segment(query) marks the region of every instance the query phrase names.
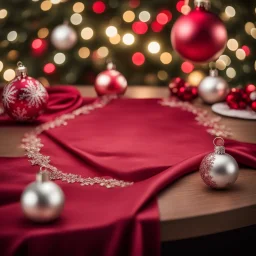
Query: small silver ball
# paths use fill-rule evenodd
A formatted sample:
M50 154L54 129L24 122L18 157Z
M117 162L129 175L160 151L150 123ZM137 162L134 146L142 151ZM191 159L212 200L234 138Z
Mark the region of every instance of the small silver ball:
M70 49L76 44L77 40L77 35L74 29L66 24L64 24L56 27L52 32L51 37L51 41L54 46L59 50L68 50Z
M204 78L199 85L198 89L198 93L199 95L203 100L205 102L209 104L213 104L219 102L224 101L229 91L229 87L226 81L222 78L217 76L217 77L212 76L208 76Z
M199 169L201 177L205 183L207 185L213 188L220 189L222 189L227 188L233 184L234 184L238 177L239 172L239 168L237 163L235 159L230 155L225 153L226 154L219 154L211 153L204 158L201 164Z
M26 217L33 221L38 222L48 222L54 220L59 217L64 205L64 195L62 191L58 185L53 182L49 181L43 182L37 181L32 183L27 186L22 194L21 199L21 203L22 209Z

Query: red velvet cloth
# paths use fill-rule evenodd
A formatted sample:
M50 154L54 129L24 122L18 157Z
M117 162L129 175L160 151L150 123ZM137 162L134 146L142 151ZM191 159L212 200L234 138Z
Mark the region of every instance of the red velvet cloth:
M38 167L30 165L26 157L9 158L5 157L0 158L1 169L0 174L0 247L1 255L28 255L32 256L71 255L102 255L106 256L125 255L137 256L144 255L160 255L160 241L159 218L156 197L160 190L170 185L173 181L186 174L197 170L203 157L213 150L212 136L207 133L205 127L198 125L193 114L177 108L164 107L158 104L158 99L116 99L104 108L95 110L88 115L80 116L73 120L69 121L68 125L50 130L41 135L42 141L45 145L41 152L52 157L50 162L64 172L70 172L86 176L110 176L114 178L135 182L132 187L107 189L103 187L93 186L81 186L77 184L69 184L57 181L65 193L66 201L64 209L60 219L55 222L46 225L34 224L24 218L21 209L19 201L21 193L26 185L34 180ZM49 109L38 121L43 122L61 113L69 112L81 105L89 103L92 99L82 99L77 90L70 88L58 88L50 89L50 98ZM227 152L233 155L240 164L256 168L256 145L226 140ZM1 124L6 123L6 118L2 117Z

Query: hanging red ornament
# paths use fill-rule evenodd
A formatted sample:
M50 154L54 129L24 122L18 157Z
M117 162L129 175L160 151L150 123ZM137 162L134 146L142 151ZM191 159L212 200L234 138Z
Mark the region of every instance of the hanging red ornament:
M16 77L9 83L4 87L2 96L3 100L3 105L6 113L12 118L19 121L28 121L36 119L43 112L46 107L48 100L48 94L46 90L42 84L37 80L31 77L27 76L27 70L25 66L20 62L18 62L18 67L16 70Z
M227 96L226 101L228 105L231 109L246 109L248 101L248 96L244 90L239 88L233 88Z
M224 50L226 46L227 40L227 32L225 27L222 21L214 14L208 10L209 5L209 1L205 0L196 0L195 2L196 8L187 15L181 16L175 23L171 32L171 40L173 47L183 58L191 61L200 63L204 62L208 62L217 58L221 55Z
M177 94L179 90L179 88L184 87L185 85L185 80L179 77L175 77L177 78L174 78L170 81L169 86L169 88L171 96L177 96Z
M180 100L185 101L191 101L195 99L197 97L198 93L197 87L191 86L187 84L183 87L180 87L178 91L177 96Z
M123 75L115 69L114 63L110 62L107 66L107 70L104 71L98 74L95 81L95 86L94 86L96 91L99 96L112 94L123 95L125 92L127 88L127 81Z
M249 106L250 106L252 110L256 112L256 91L254 91L250 93L249 98Z

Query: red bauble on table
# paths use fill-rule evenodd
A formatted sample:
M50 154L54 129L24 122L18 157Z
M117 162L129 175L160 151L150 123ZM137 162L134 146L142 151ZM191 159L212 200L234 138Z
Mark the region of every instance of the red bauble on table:
M224 50L226 46L227 40L227 32L225 27L223 23L219 18L219 17L212 13L207 10L207 1L198 0L195 1L196 5L196 9L192 11L187 15L181 16L175 23L171 32L171 40L173 47L183 58L191 61L201 63L208 62L217 58L221 55Z
M256 86L252 84L248 84L247 86L246 84L245 91L249 96L252 92L256 91Z
M96 77L95 84L95 89L98 95L100 96L107 95L111 94L122 95L124 94L127 88L127 81L123 75L119 72L115 70L113 63L108 63L107 68L108 69L102 72Z
M42 114L47 105L48 99L48 94L46 90L42 84L34 78L27 76L27 70L20 61L18 67L16 71L16 77L8 84L4 87L2 96L4 109L7 114L13 119L19 121L30 121L35 119L41 114Z
M195 99L198 95L198 92L197 87L192 86L188 85L187 85L183 87L181 87L179 88L178 93L177 95L180 100L185 101L191 101Z
M252 110L256 112L256 91L254 91L250 93L249 98L249 106L250 106Z
M231 109L246 109L248 101L248 96L244 90L239 88L233 88L229 94L227 96L226 101L228 105Z
M170 82L168 86L169 86L169 89L172 96L177 96L179 88L184 87L185 85L185 80L179 77L175 77L177 78L173 78Z

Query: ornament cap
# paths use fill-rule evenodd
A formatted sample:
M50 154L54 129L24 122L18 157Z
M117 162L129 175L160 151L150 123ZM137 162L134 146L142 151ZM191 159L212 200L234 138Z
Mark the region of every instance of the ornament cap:
M211 77L218 77L218 70L216 69L210 69L209 74Z
M111 70L116 69L116 68L115 64L111 61L107 63L107 70Z
M202 7L206 9L207 10L209 10L211 6L210 0L195 0L194 3L195 7L200 7L198 8Z
M50 180L49 178L49 174L48 171L44 170L43 169L41 166L39 173L37 173L36 177L36 181L39 182L46 182Z
M26 76L27 74L27 69L20 60L17 64L16 75L17 76Z

